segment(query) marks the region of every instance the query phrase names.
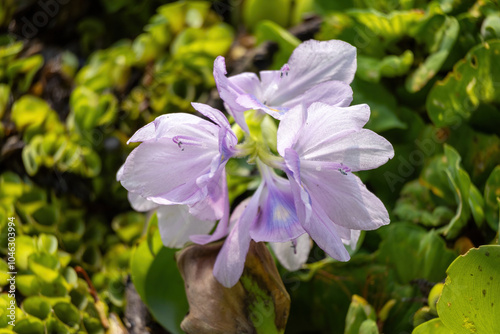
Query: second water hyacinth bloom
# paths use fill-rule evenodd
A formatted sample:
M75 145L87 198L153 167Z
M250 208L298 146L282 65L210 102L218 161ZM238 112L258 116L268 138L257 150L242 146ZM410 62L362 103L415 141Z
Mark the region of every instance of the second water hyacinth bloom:
M289 108L299 105L309 106L312 102L320 102L338 106L348 106L352 100L352 91L349 85L353 79L356 68L356 49L349 44L339 40L323 41L310 40L301 44L294 50L287 64L284 64L280 71L260 71L260 78L254 73L243 73L227 78L226 73L225 59L221 56L216 59L214 65L214 75L218 90L229 111L239 125L247 132L248 128L244 119L243 112L250 109L259 110L268 114L277 119L281 119Z
M159 206L157 210L167 212L176 219L183 220L180 224L170 221L161 230L165 244L171 246L167 235L182 235L183 243L188 238L196 243L204 244L227 237L214 265L214 275L223 286L230 287L237 283L242 273L251 240L270 243L278 259L288 270L296 270L306 262L311 246L311 238L330 256L343 262L350 258L344 244L350 245L354 250L361 230L372 230L389 223L388 213L381 201L371 193L353 172L377 168L394 156L392 145L385 139L364 127L369 118L370 110L367 105L348 106L352 100L352 91L349 85L353 78L356 66L355 48L341 41L307 41L300 45L280 71L262 71L259 79L255 74L245 73L227 78L223 57L217 58L214 65L214 76L221 97L238 125L245 131L245 138L239 143L226 118L221 112L206 105L194 103L193 107L212 121L186 114L164 115L138 131L130 140L143 142L129 156L118 178L131 195ZM245 157L256 167L260 183L251 197L238 204L230 216L225 167L228 159ZM220 220L213 234L206 233L216 220ZM186 227L181 233L175 233L172 229ZM192 227L198 223L204 225L200 229ZM187 212L196 218L190 219Z

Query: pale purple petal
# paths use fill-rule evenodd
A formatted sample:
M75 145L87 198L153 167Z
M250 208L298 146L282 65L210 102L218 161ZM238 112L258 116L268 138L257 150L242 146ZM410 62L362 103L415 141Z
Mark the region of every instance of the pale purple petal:
M354 172L364 170L368 170L376 168L384 164L395 155L392 145L388 141L371 130L362 129L343 137L332 141L331 145L319 146L315 146L314 149L310 149L303 153L302 158L312 161L328 161L340 163L347 167Z
M182 248L185 243L189 241L189 237L194 234L201 234L208 233L213 227L216 221L207 221L198 219L189 213L189 207L185 205L162 205L157 210L158 225L162 241L166 247L175 248Z
M215 143L202 143L198 145L186 145L181 147L169 138L161 138L155 141L144 142L131 152L125 163L121 180L122 184L125 188L159 204L171 204L172 202L182 204L193 204L203 199L207 194L196 185L196 177L208 173L213 157L218 154L218 147L213 147Z
M215 263L213 273L217 280L224 286L229 288L235 285L239 280L243 271L246 258L251 240L249 231L252 224L258 219L259 213L259 199L263 188L263 184L261 184L250 200L245 210L225 241L223 246L218 255Z
M346 83L339 81L327 81L314 86L302 94L286 101L282 106L290 108L302 104L306 107L309 107L312 103L319 102L332 106L347 107L351 104L353 97L352 87Z
M348 229L363 230L372 230L389 223L389 215L382 202L372 193L371 193L357 176L351 173L343 173L337 170L319 169L311 163L305 168L301 164L301 175L302 183L307 190L311 198L313 205L313 212L315 205L322 208L331 220L337 225L342 226Z
M259 218L251 227L250 232L251 238L257 242L263 241L272 242L282 242L295 239L306 232L301 226L295 210L294 197L290 188L290 184L288 180L279 176L270 168L259 162L259 168L263 176L263 181L265 185L259 203Z
M227 186L225 172L221 179L222 180L221 189L222 195L220 196L220 200L217 204L217 207L222 209L222 215L216 229L212 235L192 235L190 239L194 242L198 244L206 244L220 239L224 237L228 234L230 227L228 223L230 211ZM203 203L200 207L197 206L191 207L192 213L199 214L198 210L202 209L202 206L206 204L204 200ZM210 196L206 198L210 198Z
M291 271L295 271L301 268L303 264L307 261L312 245L311 239L307 233L304 233L295 240L287 242L279 243L270 243L271 248L279 261L287 270Z
M350 84L354 76L356 68L356 48L345 42L336 40L328 41L323 41L309 40L299 45L293 52L288 62L289 71L286 71L285 75L280 76L276 89L264 91L262 98L266 100L268 105L282 105L293 98L302 94L316 85L320 83L333 80L340 81ZM270 84L276 81L265 79Z
M150 201L139 195L135 193L129 192L128 193L128 199L131 206L135 211L141 212L145 212L150 211L158 207L159 206L157 203Z
M255 73L246 72L229 77L228 79L230 83L240 88L244 92L258 97L261 96L261 83L258 77Z
M337 139L357 131L361 129L369 119L370 111L368 105L357 105L345 108L329 106L322 103L313 103L305 112L299 107L291 109L285 116L280 123L278 130L278 151L282 154L286 148L293 147L301 158L309 151L331 145L333 141ZM289 137L293 137L293 142ZM302 115L295 115L297 113Z
M127 143L134 142L143 142L157 139L165 137L172 137L177 135L190 136L194 135L200 127L205 130L201 135L207 135L206 132L210 132L210 128L215 128L212 123L194 115L185 113L174 113L158 116L153 122L149 123L140 129L131 137Z
M228 111L234 118L236 122L244 131L249 132L248 127L244 118L244 111L247 110L236 102L236 101L239 96L246 94L243 90L229 80L226 76L227 72L224 57L218 56L214 62L214 68L213 73L214 77L220 97L225 103L228 107Z
M239 105L243 106L245 110L253 109L262 111L266 113L279 120L283 117L288 110L289 109L284 107L278 106L269 106L262 103L259 99L252 95L241 95L235 100Z
M224 114L220 111L206 104L193 102L191 103L193 107L193 108L208 118L220 127L223 128L230 129L230 125L228 120Z

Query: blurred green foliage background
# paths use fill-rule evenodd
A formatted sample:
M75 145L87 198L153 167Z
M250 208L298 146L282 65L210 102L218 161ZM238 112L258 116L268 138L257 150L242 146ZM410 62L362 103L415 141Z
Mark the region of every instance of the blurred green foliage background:
M180 332L179 324L188 310L173 251L162 247L154 216L132 212L125 191L115 179L116 172L134 147L125 143L137 129L163 113L194 112L189 103L198 101L222 108L212 75L213 59L224 54L232 73L280 68L300 41L312 38L320 40L341 39L358 47L358 69L353 86L354 104L369 103L372 113L367 127L387 138L395 147L395 158L377 170L359 173L370 189L383 200L391 216L391 225L364 234L350 262L342 263L326 258L320 248L314 248L304 269L291 273L279 268L293 302L286 333L432 333L466 333L499 328L500 286L488 282L500 279L500 252L498 248L500 179L500 6L497 0L342 0L231 0L225 1L53 0L4 0L0 2L0 253L0 285L8 290L7 218L15 217L17 232L16 258L17 274L17 326L8 325L6 292L0 296L0 333L125 333L130 330L131 280L152 316L147 324L151 333ZM244 164L229 162L229 184L233 205L253 186L250 169ZM469 282L468 266L484 268L481 284ZM447 313L445 306L458 296L470 296L470 301ZM440 284L449 273L463 284ZM479 299L485 290L492 301L490 305ZM476 313L465 309L477 302ZM486 245L461 257L471 248Z

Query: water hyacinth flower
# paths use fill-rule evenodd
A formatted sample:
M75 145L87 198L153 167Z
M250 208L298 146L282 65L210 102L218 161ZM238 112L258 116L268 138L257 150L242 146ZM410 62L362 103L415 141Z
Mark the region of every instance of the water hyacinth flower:
M175 248L182 248L190 239L191 235L209 233L214 226L216 222L215 220L203 220L198 218L189 212L189 207L186 205L161 205L146 199L136 193L128 192L128 200L132 208L138 212L156 212L160 234L162 242L166 247ZM117 179L120 179L123 172L123 165L117 173Z
M227 79L224 58L218 57L214 64L214 77L221 97L236 123L248 134L240 145L225 116L219 111L203 104L193 103L194 108L212 121L205 120L189 114L172 114L161 116L135 133L130 142L143 142L131 153L118 177L138 209L155 209L164 222L160 231L165 244L178 246L189 240L203 245L227 237L215 262L213 272L218 281L226 287L234 286L242 274L247 253L252 240L270 243L279 261L289 270L299 269L306 261L311 247L311 237L329 256L345 262L350 258L344 244L354 249L361 230L372 230L389 223L388 213L381 201L371 193L353 172L372 169L385 163L395 154L391 145L386 139L364 128L371 113L367 105L348 106L352 100L351 82L356 68L356 48L340 41L308 41L299 45L281 71L262 71L259 78L254 73L243 73ZM261 183L252 196L238 205L230 216L225 166L229 158L241 158L249 155L249 162L256 164L261 176ZM207 234L216 220L220 220L213 234ZM276 132L276 123L267 114L280 121ZM179 221L167 220L167 216Z
M286 170L293 191L297 213L302 226L318 245L330 256L342 261L349 260L349 255L342 242L359 236L359 230L372 230L389 223L389 215L383 204L362 182L353 172L374 169L385 163L395 155L392 146L387 140L368 129L362 129L369 119L370 111L368 105L358 105L345 108L330 106L320 103L314 103L308 109L299 106L289 111L280 123L278 130L278 152L285 158Z
M203 104L193 103L194 108L212 121L209 121L193 115L181 113L162 115L136 132L128 142L142 142L139 146L131 152L117 178L129 192L160 205L168 205L179 204L188 205L191 213L201 219L208 220L220 219L223 215L228 201L225 183L225 164L234 153L237 140L226 118L220 111Z
M214 76L219 93L226 105L228 111L244 131L249 131L242 112L250 109L259 110L268 114L280 120L289 109L302 104L307 107L314 102L321 102L337 106L348 106L352 101L352 90L349 85L354 77L356 66L356 49L349 44L339 40L323 41L310 40L300 44L293 52L287 64L284 64L280 71L260 71L260 78L254 73L243 73L227 78L225 60L221 55L214 61Z

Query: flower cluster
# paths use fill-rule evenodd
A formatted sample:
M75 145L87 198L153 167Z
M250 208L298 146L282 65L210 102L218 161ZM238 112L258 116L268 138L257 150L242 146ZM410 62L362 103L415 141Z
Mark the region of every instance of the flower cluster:
M297 270L307 259L311 245L310 236L330 257L346 262L350 256L343 244L355 245L361 230L372 230L389 223L388 213L381 201L371 193L353 172L376 168L393 157L393 148L389 142L372 131L363 128L369 119L370 111L367 105L349 106L352 100L351 84L356 68L356 49L349 44L335 40L322 42L311 40L300 44L280 71L261 71L258 76L249 72L226 78L225 58L219 56L214 62L214 75L218 90L228 112L246 135L240 144L229 122L222 112L204 104L192 103L193 107L207 119L184 113L164 115L137 131L128 142L142 142L130 155L116 177L128 191L131 204L138 211L157 209L160 232L165 246L181 247L188 241L203 244L227 237L214 265L214 275L226 288L235 285L241 276L251 240L269 242L280 262L290 270ZM260 185L251 197L243 201L230 213L225 167L227 160L245 157L256 165L261 175ZM264 123L274 127L278 121L277 138L266 138ZM263 120L267 117L276 120L272 122L259 122L260 126L249 126L249 120ZM208 234L218 222L213 234Z

